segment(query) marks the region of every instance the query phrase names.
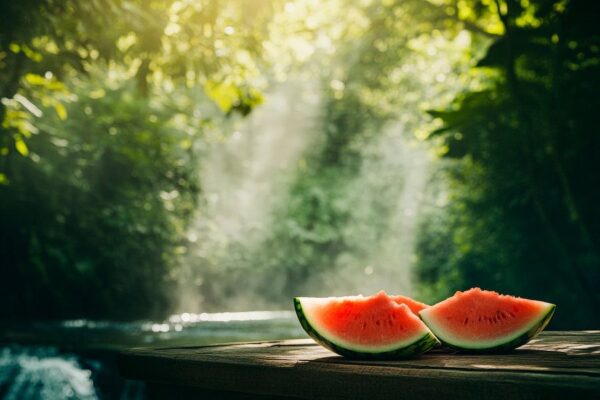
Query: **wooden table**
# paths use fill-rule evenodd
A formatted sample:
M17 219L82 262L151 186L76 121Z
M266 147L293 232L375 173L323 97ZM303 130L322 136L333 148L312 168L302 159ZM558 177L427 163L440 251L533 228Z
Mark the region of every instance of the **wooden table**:
M297 340L190 347L143 349L132 349L121 354L119 361L121 372L125 377L147 381L150 398L179 398L194 394L196 398L219 399L291 398L312 399L508 399L600 399L600 331L579 331L575 332L545 332L528 344L510 353L497 355L483 355L463 354L441 349L435 350L415 359L395 361L355 361L340 357L317 345L311 340Z

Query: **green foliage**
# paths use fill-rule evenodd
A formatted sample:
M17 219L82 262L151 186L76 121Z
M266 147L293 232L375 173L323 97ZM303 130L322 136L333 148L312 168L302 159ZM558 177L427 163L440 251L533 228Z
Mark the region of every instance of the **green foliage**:
M400 243L395 225L406 218L397 216L399 202L410 163L410 152L402 149L410 144L409 135L401 132L415 130L426 123L426 117L419 111L425 90L440 97L428 100L435 104L454 90L454 85L431 87L430 77L423 77L419 66L434 59L423 49L427 45L434 47L430 31L439 23L435 17L446 14L432 5L428 8L421 2L377 2L352 9L356 24L345 21L345 29L358 31L346 33L323 73L322 110L318 125L319 141L311 149L290 183L288 192L280 201L264 239L248 263L258 266L260 277L269 276L251 288L282 304L291 296L299 294L321 296L380 290L382 284L391 289L408 286L407 277L397 282L390 281L389 269L409 267L411 257L408 253L403 261L383 253ZM446 59L440 68L455 66L459 71L464 48L450 48L444 36L438 32L437 40L448 47L439 51ZM390 133L390 121L402 120L399 132ZM397 153L386 158L385 146L394 145ZM418 22L410 29L406 29L407 21ZM440 73L430 66L432 73ZM400 232L408 236L414 232Z
M444 121L444 127L432 133L432 138L441 138L447 149L446 157L454 160L447 172L450 179L448 203L440 209L430 207L430 216L424 223L420 243L418 277L425 291L433 298L442 298L454 290L478 285L559 303L556 326L585 328L598 325L597 312L600 302L596 285L600 277L600 221L597 206L600 196L596 171L600 170L596 153L600 145L597 134L599 98L594 88L598 86L600 74L600 35L594 22L600 15L597 5L569 2L538 1L525 8L519 2L507 1L498 11L505 27L505 34L491 45L477 68L492 68L500 74L479 91L468 90L458 96L449 110L430 113Z
M261 55L260 39L265 32L265 24L273 13L267 2L258 2L251 9L244 1L221 4L215 1L129 0L58 1L50 0L28 0L22 4L4 4L0 10L2 21L0 25L0 98L4 99L0 104L0 145L4 152L14 150L26 156L26 138L36 130L32 117L38 117L34 100L40 100L44 106L51 104L64 120L64 87L61 83L89 73L99 65L111 67L121 65L127 68L127 73L135 82L138 93L148 97L155 86L173 85L229 88L225 92L213 93L213 99L227 112L246 115L261 102L261 93L253 84L259 74ZM240 26L244 31L236 33L231 25ZM250 22L245 20L251 14L255 18ZM5 171L0 171L5 176L11 180Z
M597 28L598 6L592 2L491 0L397 0L348 2L341 0L252 1L176 0L24 0L0 5L0 299L6 304L0 317L157 317L182 304L213 309L288 305L290 295L324 295L407 287L394 280L408 281L410 267L424 300L433 301L474 285L558 303L557 328L598 326L600 299L594 285L600 278L600 229L598 163L600 36ZM268 98L267 92L294 75L318 102L318 116L303 111L299 93L285 126L308 137L289 141L305 145L294 160L282 160L288 154L258 153L292 165L288 172L260 179L276 181L279 190L262 210L262 220L237 229L229 219L210 216L214 193L205 193L205 172L217 143L228 141L226 134ZM221 167L226 173L253 176L251 140L236 148L239 159ZM223 192L222 214L238 206L251 214L253 210L233 193ZM425 147L442 156L426 184L429 162ZM417 237L410 218L422 210ZM254 126L254 135L268 135L269 126ZM311 118L310 129L295 129L304 117ZM426 198L417 197L426 186Z
M3 3L0 9L0 214L1 299L5 306L0 316L13 318L77 316L114 317L160 316L172 307L172 296L166 296L177 288L175 273L187 249L186 230L196 210L200 191L198 147L216 121L226 126L225 116L248 115L263 99L255 84L260 62L260 38L272 10L265 2L251 9L256 21L243 24L244 32L237 33L228 28L247 16L235 1L223 6L214 2L107 0L79 1L32 0L19 3ZM227 92L206 89L212 84L227 88Z
M60 117L47 112L38 122L39 132L28 140L29 158L9 154L6 159L11 178L10 184L0 188L1 208L12 212L3 216L2 243L2 258L9 261L1 291L6 313L19 310L22 316L82 315L110 315L118 317L160 313L168 306L166 292L174 288L169 283L169 272L177 263L186 226L195 209L199 188L197 182L197 160L192 148L186 144L190 140L189 127L196 129L202 125L190 119L184 123L169 110L174 106L172 101L156 102L133 94L131 82L107 91L101 97L91 96L93 84L81 84L74 93L80 99L68 107L69 118L59 125ZM196 106L192 106L186 111L192 114ZM131 301L132 292L139 301Z

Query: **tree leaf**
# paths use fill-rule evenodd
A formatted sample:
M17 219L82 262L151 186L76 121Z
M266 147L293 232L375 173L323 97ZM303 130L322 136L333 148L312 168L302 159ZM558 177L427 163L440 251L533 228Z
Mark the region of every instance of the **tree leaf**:
M64 121L67 117L67 111L65 107L62 103L58 102L55 102L54 104L54 108L59 119Z
M29 154L29 150L26 144L22 139L19 138L15 140L15 148L22 156L26 156Z
M235 103L239 101L239 92L238 88L234 85L225 83L218 83L213 81L209 81L205 84L204 89L208 97L216 103L223 112L228 112L232 108Z

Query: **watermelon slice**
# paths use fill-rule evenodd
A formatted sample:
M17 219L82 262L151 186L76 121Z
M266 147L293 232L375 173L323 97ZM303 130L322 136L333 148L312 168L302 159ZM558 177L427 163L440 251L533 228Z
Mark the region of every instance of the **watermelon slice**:
M439 342L427 327L401 298L388 296L384 291L370 297L356 296L320 298L300 297L294 298L295 310L302 326L309 335L320 344L338 354L352 358L361 358L382 359L411 357L426 352ZM409 299L409 304L417 309L424 305Z
M420 311L428 307L429 307L429 305L416 301L408 297L399 295L391 295L393 296L389 296L393 301L399 304L406 304L414 314L418 316Z
M501 295L495 292L474 288L464 292L458 292L452 297L420 311L420 317L443 344L456 349L478 352L493 352L513 349L526 343L544 329L550 320L555 310L555 304L505 295Z

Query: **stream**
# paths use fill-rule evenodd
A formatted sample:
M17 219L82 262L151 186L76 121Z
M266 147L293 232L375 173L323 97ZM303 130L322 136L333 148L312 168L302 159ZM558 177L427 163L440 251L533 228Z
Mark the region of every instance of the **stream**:
M292 311L252 311L243 312L203 313L199 314L185 313L173 315L163 321L138 321L122 322L89 320L41 321L22 323L0 322L0 399L13 400L22 399L145 399L145 388L142 382L126 380L120 377L116 365L116 356L120 350L131 347L158 346L199 346L209 344L243 341L271 340L306 337Z

